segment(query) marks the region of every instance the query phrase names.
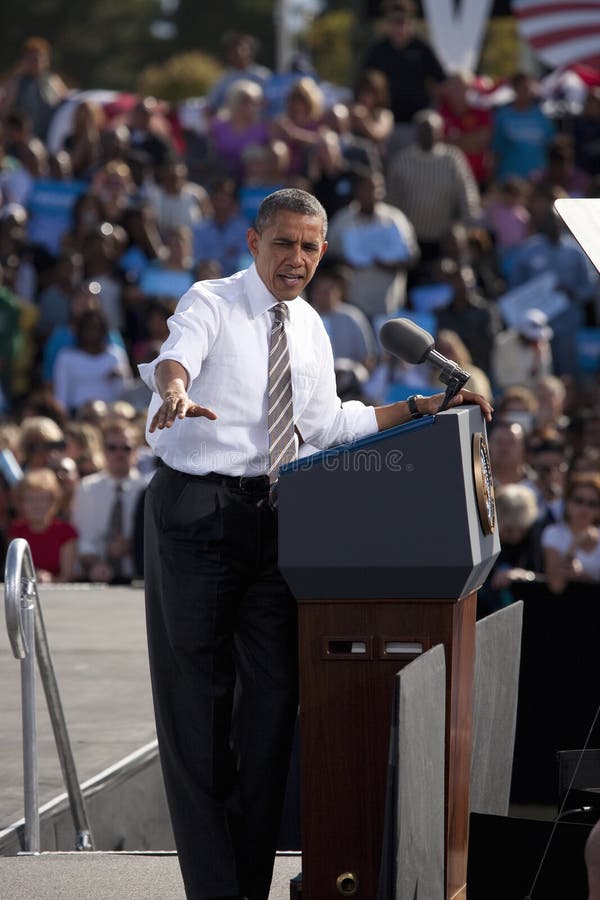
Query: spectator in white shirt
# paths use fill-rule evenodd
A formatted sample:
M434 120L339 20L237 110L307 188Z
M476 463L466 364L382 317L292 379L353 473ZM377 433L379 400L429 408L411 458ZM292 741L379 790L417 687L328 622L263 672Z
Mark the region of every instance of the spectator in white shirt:
M188 170L184 162L177 160L167 160L157 171L157 183L148 188L147 201L155 210L159 229L163 240L171 230L184 226L191 228L202 220L209 209L208 194L204 188L187 180Z
M496 335L492 351L491 364L492 378L496 388L502 390L514 385L524 385L533 389L540 379L552 373L553 359L550 341L553 335L553 331L544 312L537 309L530 309L525 312L515 327L506 329Z
M565 493L565 505L564 520L547 526L542 533L542 546L544 551L545 569L549 589L554 593L562 593L569 582L576 581L589 582L600 582L600 475L596 473L578 473L570 477Z
M75 324L76 346L62 349L57 356L53 374L53 389L55 397L67 411L73 412L89 400L102 400L109 402L119 399L131 379L131 371L127 355L122 347L108 343L108 330L106 318L101 311L92 309L84 313Z
M79 563L82 576L92 582L124 583L131 580L136 574L131 553L135 510L140 493L145 487L145 480L136 467L139 436L136 427L124 420L111 420L103 427L103 439L107 470L84 477L77 487L74 498L72 520L79 534Z
M406 273L417 261L419 254L415 233L411 222L399 209L385 202L385 183L382 174L361 168L356 173L354 199L332 217L329 235L329 252L350 267L352 272L347 299L349 303L359 308L369 317L392 314L406 304Z

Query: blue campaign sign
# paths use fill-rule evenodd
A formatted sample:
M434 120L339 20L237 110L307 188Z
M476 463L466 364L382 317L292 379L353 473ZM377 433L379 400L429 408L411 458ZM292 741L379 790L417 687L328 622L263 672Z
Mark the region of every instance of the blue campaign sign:
M165 297L179 299L192 285L194 280L191 274L187 271L163 269L152 265L147 267L141 275L140 288L145 295L150 296Z
M41 245L54 255L59 254L62 237L72 227L72 210L77 198L89 188L88 183L81 181L70 181L66 182L49 179L38 179L34 183L27 205L29 213L28 238L34 244Z
M600 371L600 328L580 328L577 333L578 368L582 371L589 372L596 372Z
M453 296L452 286L444 282L417 286L411 289L409 293L413 308L417 313L426 314L430 313L449 304Z

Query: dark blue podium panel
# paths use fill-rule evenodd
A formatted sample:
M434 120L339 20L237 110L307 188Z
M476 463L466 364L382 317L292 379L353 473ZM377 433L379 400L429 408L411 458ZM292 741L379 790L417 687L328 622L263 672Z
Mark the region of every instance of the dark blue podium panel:
M499 551L497 528L486 534L489 524L480 510L482 499L480 453L475 451L476 435L485 435L485 424L478 406L465 406L385 431L361 440L297 460L282 469L279 482L279 565L297 599L457 599L482 585Z

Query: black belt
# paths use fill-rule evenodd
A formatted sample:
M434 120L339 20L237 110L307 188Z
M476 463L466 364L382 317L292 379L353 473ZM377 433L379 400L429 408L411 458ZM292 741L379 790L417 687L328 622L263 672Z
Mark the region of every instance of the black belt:
M232 476L214 472L211 472L199 477L228 487L246 493L268 493L270 486L268 475L254 476Z
M235 490L245 493L268 493L270 488L269 479L267 475L254 476L233 476L215 472L211 472L198 475L173 469L172 471L190 478L221 484ZM172 468L159 459L158 463L158 467Z

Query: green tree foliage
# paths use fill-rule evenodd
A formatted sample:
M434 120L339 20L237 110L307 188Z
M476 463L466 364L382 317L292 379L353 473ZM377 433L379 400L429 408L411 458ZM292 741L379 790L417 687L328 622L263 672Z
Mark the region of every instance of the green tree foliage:
M306 42L316 70L321 78L336 84L346 85L354 78L354 60L353 41L356 22L356 17L352 11L338 9L325 14L316 19L311 26L306 36Z
M223 72L223 68L215 58L198 51L191 51L172 56L162 64L150 66L143 70L138 79L138 90L141 94L152 95L171 102L177 102L190 97L204 96Z
M134 88L137 73L148 63L163 58L173 50L151 35L150 24L160 16L159 0L53 0L0 0L0 30L4 50L2 68L6 76L19 60L21 46L26 38L34 35L46 38L53 45L53 66L71 86L82 88L98 87L126 90Z
M193 0L180 0L178 8L170 18L177 28L177 33L173 40L170 52L174 50L201 50L222 59L222 35L229 31L245 32L253 35L259 41L259 51L257 61L272 68L274 64L274 53L273 0L217 0L209 5Z
M514 18L510 16L491 18L488 24L479 66L479 71L495 79L499 79L507 77L514 73L520 66L521 44Z

